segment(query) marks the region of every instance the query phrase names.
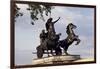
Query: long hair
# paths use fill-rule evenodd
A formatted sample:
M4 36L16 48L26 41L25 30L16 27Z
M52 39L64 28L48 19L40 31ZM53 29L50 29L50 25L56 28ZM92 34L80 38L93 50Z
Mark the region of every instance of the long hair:
M47 23L52 22L52 18L49 18L47 21Z

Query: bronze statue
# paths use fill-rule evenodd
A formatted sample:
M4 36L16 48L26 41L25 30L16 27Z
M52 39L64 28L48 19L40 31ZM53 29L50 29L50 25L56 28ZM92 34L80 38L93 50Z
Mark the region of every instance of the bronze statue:
M74 45L78 45L80 42L80 40L77 35L76 36L73 30L74 29L77 27L73 24L71 23L69 24L68 25L66 29L66 33L68 34L67 38L66 38L63 40L59 41L58 46L62 47L63 48L66 55L69 55L67 52L69 46L75 41L76 41L78 42Z
M57 55L61 54L61 50L59 46L58 48L57 46L61 33L57 34L55 33L54 24L55 23L61 18L59 17L56 21L52 22L52 18L50 18L47 20L46 27L47 32L47 36L45 39L45 36L42 36L42 38L40 37L41 38L41 42L39 46L37 48L37 56L38 58L42 58L44 51L45 50L47 50L47 53L49 57L49 53L48 50L51 50L51 54L54 55L52 51L55 50L56 55ZM44 33L39 34L41 35ZM44 31L45 30L41 31L44 32ZM57 48L56 49L56 47L57 47ZM57 51L58 50L60 51ZM40 55L40 53L41 53L41 54Z
M54 32L55 33L54 25L60 18L60 16L57 20L52 22L53 18L49 18L46 23L45 25L46 27L47 32L51 32L51 28L53 33Z
M66 32L68 36L63 40L59 40L61 35L61 33L57 34L56 34L55 30L54 25L60 18L60 16L56 21L52 22L52 18L49 18L46 23L46 27L47 33L45 33L45 30L42 30L41 34L40 32L40 41L41 39L40 44L36 49L37 49L37 56L38 58L42 58L42 57L45 52L46 49L47 51L48 57L49 55L48 49L49 50L51 50L51 54L54 56L53 50L54 50L56 55L62 55L62 53L61 46L63 48L65 53L67 54L65 55L68 55L67 51L69 46L75 41L77 41L76 45L78 45L80 42L80 38L79 40L78 35L75 34L73 30L74 29L77 27L73 24L72 23L68 24L67 29L66 27Z
M59 39L61 34L58 34L54 36L55 38L56 39L51 39L47 38L36 48L37 50L37 56L38 58L42 58L43 54L43 52L44 54L46 49L48 56L51 56L48 54L51 54L47 51L50 50L52 55L54 55L53 50L55 50L55 54L57 55L61 55L62 53L61 48L59 47L57 47Z
M40 34L40 44L42 44L45 40L47 38L47 34L44 29L43 29L41 33Z

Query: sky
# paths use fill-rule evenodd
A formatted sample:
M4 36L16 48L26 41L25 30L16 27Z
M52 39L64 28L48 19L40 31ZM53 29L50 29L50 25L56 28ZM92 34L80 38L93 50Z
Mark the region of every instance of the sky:
M70 23L72 23L76 25L78 27L74 30L76 35L79 35L79 37L81 40L80 44L79 45L75 45L75 41L68 49L68 53L78 55L82 56L80 57L83 58L94 58L94 9L92 8L84 8L76 7L54 6L55 8L51 10L51 16L45 16L44 14L45 21L44 21L40 19L34 22L35 24L36 25L31 25L31 20L29 11L26 10L27 7L28 9L28 5L26 4L16 4L21 8L20 10L24 15L21 17L16 18L15 27L15 64L17 65L21 64L19 65L28 64L32 64L32 60L36 58L36 54L32 54L32 52L36 52L36 48L40 43L39 35L42 29L45 29L45 25L46 21L49 17L52 17L54 21L58 19L59 16L60 18L60 19L55 25L56 34L57 33L61 33L60 41L61 40L62 40L66 38L67 37L66 30L66 26ZM48 55L43 55L46 56Z

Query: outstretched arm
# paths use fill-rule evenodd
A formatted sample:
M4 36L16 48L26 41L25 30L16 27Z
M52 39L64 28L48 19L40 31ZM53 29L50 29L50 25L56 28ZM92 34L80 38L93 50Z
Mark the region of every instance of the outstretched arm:
M52 22L55 23L61 18L59 17L56 21Z

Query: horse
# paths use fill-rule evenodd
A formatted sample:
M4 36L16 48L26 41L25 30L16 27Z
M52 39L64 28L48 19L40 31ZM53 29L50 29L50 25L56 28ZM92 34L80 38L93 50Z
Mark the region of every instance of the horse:
M69 55L67 51L69 46L75 41L78 42L74 45L78 45L79 44L81 40L79 38L77 34L76 36L73 30L74 29L78 28L76 27L77 26L71 23L69 24L68 25L66 29L66 33L68 34L67 38L64 39L59 41L58 43L58 47L62 47L64 51L65 54L68 55Z

